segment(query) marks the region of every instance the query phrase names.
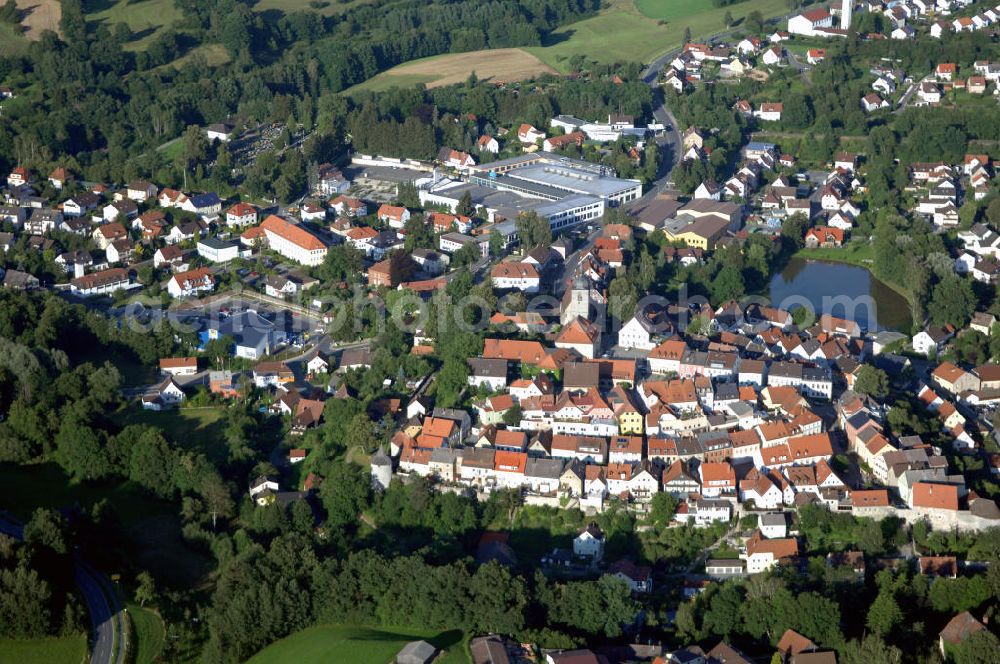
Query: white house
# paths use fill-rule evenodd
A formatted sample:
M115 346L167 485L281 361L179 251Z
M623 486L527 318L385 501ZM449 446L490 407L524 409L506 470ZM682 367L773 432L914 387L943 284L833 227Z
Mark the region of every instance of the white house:
M588 526L581 531L573 541L573 550L575 555L582 557L586 557L599 561L603 556L604 550L605 538L603 533L596 523L591 522Z
M174 376L186 376L195 375L198 370L197 357L176 357L174 358L164 358L160 360L159 365L161 373Z
M480 152L488 152L494 154L499 154L499 143L493 136L487 135L482 135L477 141L477 147Z
M788 32L792 34L806 36L816 36L821 35L826 36L819 29L833 27L833 17L825 7L818 7L791 18L788 22Z
M503 262L494 266L491 270L491 281L494 288L501 289L512 289L530 293L538 292L540 285L540 275L535 265L527 262Z
M782 116L783 107L783 103L777 102L766 102L761 104L759 108L754 111L754 116L763 121L780 121Z
M932 351L937 352L942 350L947 341L953 336L953 332L949 329L945 329L935 326L928 326L912 337L911 344L915 352L926 355Z
M201 240L197 243L197 251L198 255L214 263L223 263L235 259L239 257L240 249L238 244L221 240L213 237L209 237Z
M208 268L199 268L185 272L179 273L171 277L167 285L167 289L171 296L177 298L190 296L200 292L209 291L213 290L215 286L215 277Z
M126 189L126 194L127 198L136 202L143 202L151 198L155 198L158 190L156 186L148 182L140 180L128 182Z
M862 98L861 103L862 108L866 113L870 113L890 108L890 103L876 93L872 92L867 94Z
M703 181L694 192L694 199L701 199L721 201L722 195L722 188L717 185L714 181Z
M142 405L143 409L158 411L166 407L170 407L180 403L184 400L186 395L175 381L172 376L167 375L162 382L150 388L142 398Z
M653 339L654 323L650 321L647 316L641 313L634 316L626 323L621 328L618 333L618 345L624 349L639 349L649 351L657 346Z
M781 63L783 59L783 51L782 46L772 46L765 50L761 57L763 63L768 66L775 66Z
M764 537L771 539L782 538L786 537L788 528L785 514L781 512L770 512L768 513L760 514L758 518L759 528Z
M522 144L530 146L537 144L538 141L545 138L545 133L540 131L536 128L529 124L525 123L518 128L517 135L518 139Z
M85 296L107 294L130 287L131 283L127 269L121 268L112 268L105 270L85 275L71 280L70 288L73 293Z
M755 531L746 544L745 560L747 561L747 573L754 574L769 570L781 560L788 559L798 555L798 548L796 539L766 539L759 531Z
M930 81L923 81L918 88L918 95L922 101L928 104L938 104L941 99L941 93L937 83Z
M393 228L401 230L410 219L410 213L407 208L400 206L393 206L386 204L382 204L379 208L377 212L378 219Z
M257 210L254 206L247 203L240 202L234 205L226 211L226 225L232 227L245 227L257 223L258 219L258 215Z
M228 142L232 138L235 127L231 124L227 123L215 123L206 127L206 136L210 142L217 140L221 142Z

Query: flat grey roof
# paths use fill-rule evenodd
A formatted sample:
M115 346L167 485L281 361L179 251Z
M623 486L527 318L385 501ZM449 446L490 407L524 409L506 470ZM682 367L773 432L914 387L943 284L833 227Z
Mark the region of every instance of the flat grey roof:
M225 241L215 237L208 237L203 239L199 240L198 244L206 246L213 249L223 249L237 246L234 242Z
M602 175L591 170L579 168L574 164L548 164L527 166L507 173L505 177L534 182L563 191L571 191L593 195L608 196L635 188L640 183L635 180L626 180L610 175Z
M492 170L510 167L523 167L528 164L540 163L552 165L560 165L598 172L602 169L602 165L546 151L537 151L479 165L471 168L470 171L487 173Z

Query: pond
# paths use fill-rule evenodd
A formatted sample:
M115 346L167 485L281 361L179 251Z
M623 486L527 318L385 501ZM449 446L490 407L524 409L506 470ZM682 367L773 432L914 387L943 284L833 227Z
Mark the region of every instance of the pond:
M864 330L873 331L890 330L908 332L911 324L909 303L904 297L878 280L866 269L848 264L809 260L793 257L781 272L773 276L769 286L769 296L773 305L789 310L808 305L817 315L825 313L857 321Z

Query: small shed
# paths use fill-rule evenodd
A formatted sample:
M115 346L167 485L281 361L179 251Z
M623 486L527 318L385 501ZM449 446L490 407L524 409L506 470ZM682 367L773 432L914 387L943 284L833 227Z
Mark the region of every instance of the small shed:
M428 664L433 660L437 653L437 649L426 641L421 640L408 643L397 655L396 664Z

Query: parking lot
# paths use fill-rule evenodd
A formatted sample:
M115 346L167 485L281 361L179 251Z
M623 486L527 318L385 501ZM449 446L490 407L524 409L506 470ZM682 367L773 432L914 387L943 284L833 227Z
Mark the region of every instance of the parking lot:
M400 184L414 182L422 178L431 177L430 173L402 167L398 168L379 166L365 166L353 165L343 169L344 174L352 183L349 195L366 200L380 202L395 202Z

